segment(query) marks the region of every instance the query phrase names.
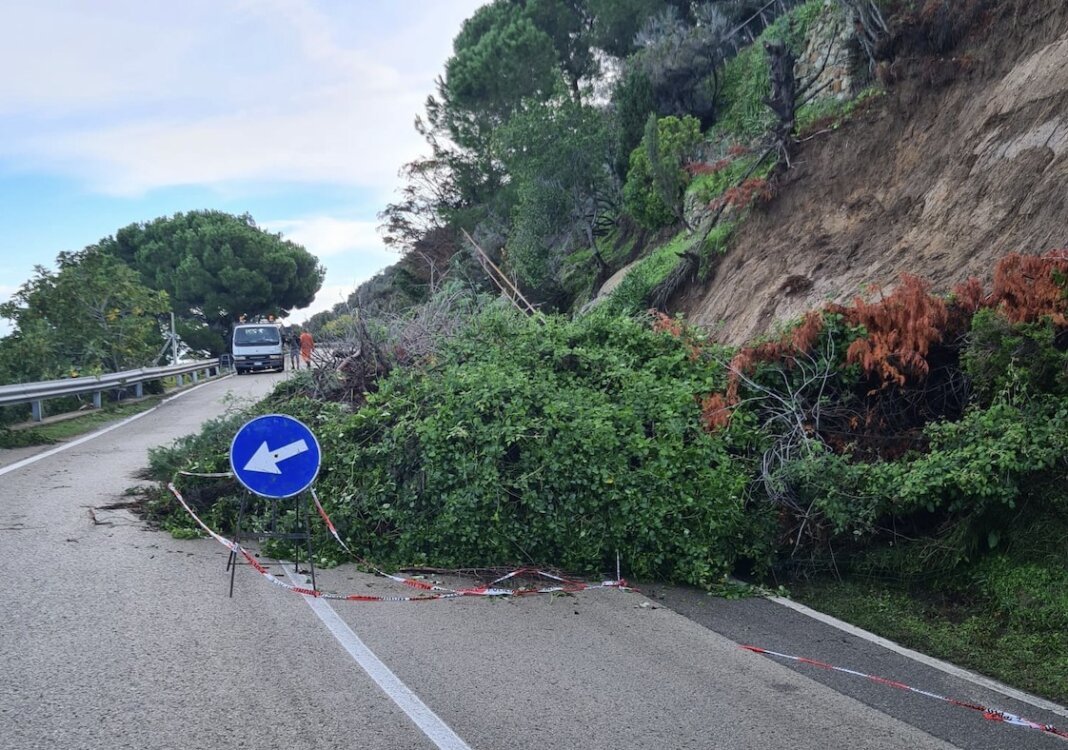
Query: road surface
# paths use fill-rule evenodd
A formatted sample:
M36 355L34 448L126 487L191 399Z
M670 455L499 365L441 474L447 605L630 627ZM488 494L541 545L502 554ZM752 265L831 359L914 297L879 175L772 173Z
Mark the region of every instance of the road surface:
M740 649L739 641L794 652L1063 725L1066 718L903 659L768 601L726 602L678 589L657 588L644 594L605 589L564 596L503 600L465 599L423 603L330 603L289 593L242 565L233 597L227 597L226 550L212 540L179 540L146 528L127 511L101 511L135 485L150 446L166 444L220 413L232 397L255 398L284 376L264 374L209 382L111 431L48 456L45 450L0 452L0 550L8 571L0 596L0 747L9 750L289 748L599 749L824 750L831 748L1068 748L1061 739L987 720L972 712L881 685L786 663ZM411 591L344 566L320 573L319 586L334 591L407 594ZM269 570L284 580L305 580L274 561Z

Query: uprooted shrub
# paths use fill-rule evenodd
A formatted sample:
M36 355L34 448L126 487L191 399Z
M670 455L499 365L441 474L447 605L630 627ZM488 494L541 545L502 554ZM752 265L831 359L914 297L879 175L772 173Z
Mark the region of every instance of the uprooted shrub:
M392 372L359 410L351 411L303 397L263 404L258 408L290 413L313 428L322 447L323 463L316 489L350 548L381 565L452 567L544 563L577 572L614 572L618 552L625 575L708 585L721 579L741 556L766 564L770 554L767 509L748 514L743 497L749 470L729 453L727 441L702 429L697 395L722 386L723 369L710 360L692 357L692 348L672 335L654 330L647 322L595 312L573 323L558 317L530 318L497 309L478 316L468 331L442 348L431 363ZM318 549L330 549L333 543L323 535Z

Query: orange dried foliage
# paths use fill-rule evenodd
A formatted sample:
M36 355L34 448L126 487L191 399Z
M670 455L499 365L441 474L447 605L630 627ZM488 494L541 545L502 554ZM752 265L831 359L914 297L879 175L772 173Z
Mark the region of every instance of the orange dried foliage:
M953 296L956 306L970 315L981 309L991 305L990 297L986 294L981 281L974 277L970 277L966 281L956 285L953 290Z
M995 269L991 300L1012 323L1031 322L1047 317L1057 326L1063 327L1068 326L1064 281L1068 274L1068 249L1056 249L1039 256L1014 253L1007 255L999 261Z
M955 287L952 306L930 293L930 284L912 275L902 273L900 284L890 293L871 303L857 296L850 305L830 304L806 314L798 327L778 340L741 348L732 359L725 393L713 393L702 400L702 422L710 432L729 426L732 408L740 402L741 375L751 373L760 362L778 362L791 369L797 357L813 349L824 329L824 314L840 314L849 326L863 326L868 334L854 341L846 351L846 362L858 365L866 376L879 378L882 388L907 385L910 380L923 380L929 372L928 356L932 347L954 332L966 330L972 315L981 308L997 308L1013 323L1029 322L1048 317L1057 327L1068 328L1068 249L1056 249L1041 255L1009 254L996 264L992 291L987 295L981 282L973 277ZM661 313L654 313L654 328L687 339L682 323ZM877 427L882 418L870 407L863 419L855 415L848 424L851 430ZM694 357L699 353L699 346L688 340Z
M1068 249L1054 249L1042 255L1028 255L1012 253L1002 258L995 267L992 291L988 295L979 279L971 278L953 288L954 306L969 316L983 308L997 308L1011 323L1023 323L1048 318L1058 327L1068 327L1068 300L1066 296L1065 281L1068 277Z
M819 338L824 326L823 310L814 310L806 314L801 323L793 332L779 340L767 342L754 346L741 348L730 361L725 401L726 407L732 407L740 401L739 391L742 374L750 373L759 362L781 361L790 368L796 357L810 350Z
M740 184L728 189L718 198L710 203L709 207L713 210L718 210L725 206L744 208L759 200L767 202L774 197L774 191L770 183L765 178L750 178Z
M795 352L799 353L809 351L817 341L824 328L824 316L822 310L815 310L807 313L798 327L791 333L791 344Z
M904 386L909 377L924 378L928 372L927 355L932 344L941 341L949 316L945 302L929 293L929 284L912 275L902 274L900 283L893 292L876 302L870 303L858 297L854 299L852 307L844 308L847 321L854 325L864 325L867 335L854 341L846 351L847 362L859 365L866 374L877 376L885 386L893 384Z
M681 337L683 332L681 321L656 310L650 310L653 318L652 326L654 331L658 333L668 333L676 337Z
M705 162L692 162L685 165L685 170L692 176L717 173L729 167L734 160L725 158L710 164Z
M735 157L742 156L750 153L750 149L744 145L735 143L728 148L728 154Z
M684 328L681 321L656 310L650 310L653 320L652 326L654 331L660 333L667 333L681 340L688 350L688 358L695 362L700 355L700 347Z
M714 393L701 400L701 416L702 424L709 433L729 426L732 413L731 406L723 394Z

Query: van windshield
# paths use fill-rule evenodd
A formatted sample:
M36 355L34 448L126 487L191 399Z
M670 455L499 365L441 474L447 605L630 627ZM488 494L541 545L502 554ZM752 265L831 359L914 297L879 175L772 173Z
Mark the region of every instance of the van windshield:
M277 327L270 326L264 326L260 327L244 327L235 329L233 340L235 345L253 346L272 345L276 345L280 343L280 333Z

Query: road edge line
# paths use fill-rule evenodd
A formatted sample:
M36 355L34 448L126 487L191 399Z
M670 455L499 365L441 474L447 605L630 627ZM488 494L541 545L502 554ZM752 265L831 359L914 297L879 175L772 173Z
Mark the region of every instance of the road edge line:
M159 403L146 410L109 425L37 454L26 458L4 467L0 467L0 476L32 464L89 441L152 413L171 401L230 376L228 375L216 380L207 381L162 399Z
M359 637L330 605L327 601L309 596L304 596L305 601L334 638L362 670L435 746L443 750L473 750L470 746L460 737L387 666ZM295 585L307 585L295 577L286 561L277 561L282 564L289 581Z
M768 600L869 642L887 649L913 660L984 688L995 691L1013 699L1068 718L1068 708L1038 696L1033 695L977 673L908 648L888 639L784 597L768 596Z

